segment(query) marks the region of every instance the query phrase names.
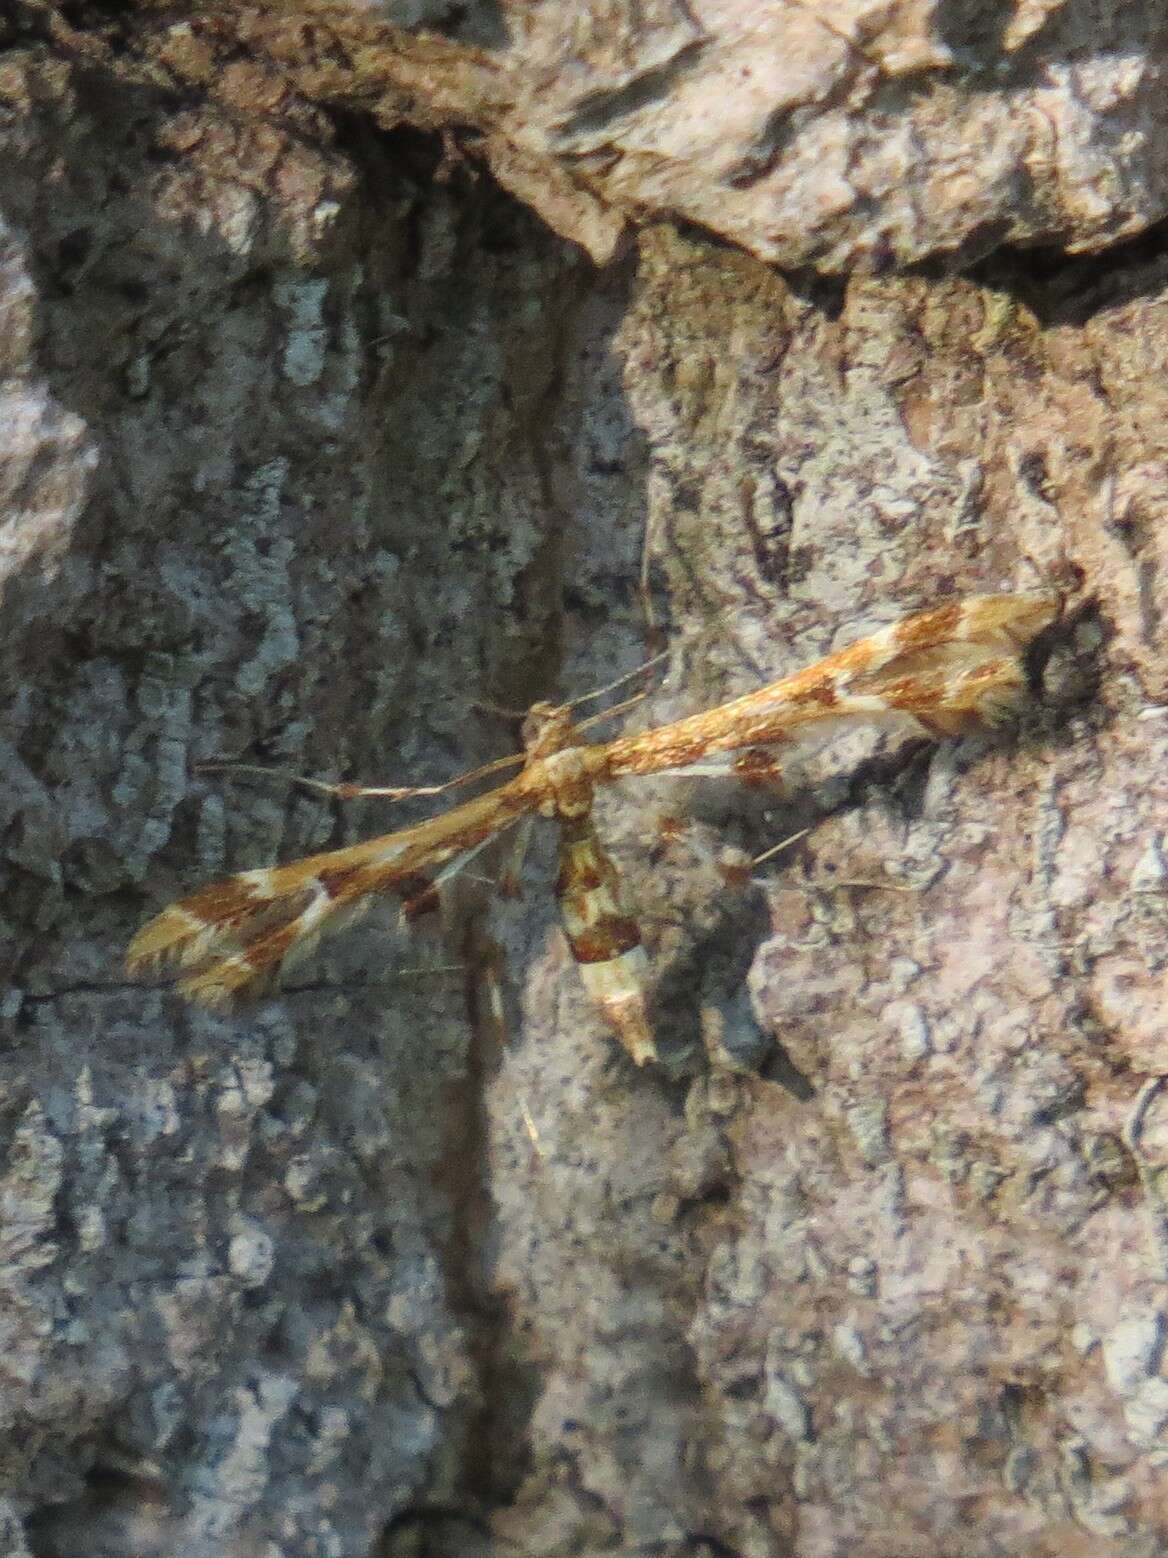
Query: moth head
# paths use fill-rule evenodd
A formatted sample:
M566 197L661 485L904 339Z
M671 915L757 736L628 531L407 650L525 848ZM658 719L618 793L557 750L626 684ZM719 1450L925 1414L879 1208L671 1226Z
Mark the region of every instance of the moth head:
M523 722L521 729L521 737L525 753L530 758L541 758L572 745L573 723L569 708L544 701L540 701L532 705Z

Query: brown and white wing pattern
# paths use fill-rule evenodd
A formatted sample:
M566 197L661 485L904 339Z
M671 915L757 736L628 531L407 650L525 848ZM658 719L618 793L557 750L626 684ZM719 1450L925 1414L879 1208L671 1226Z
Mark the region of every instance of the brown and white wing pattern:
M711 761L714 754L760 747L782 740L801 725L844 717L878 717L895 711L915 717L928 732L941 737L1003 722L1015 712L1026 691L1025 652L1034 639L1059 616L1062 600L1053 594L1002 594L967 598L905 618L791 675L715 708L635 736L618 738L602 748L594 769L598 778L682 770Z
M131 974L176 967L179 994L213 1007L228 1007L236 996L263 990L292 960L365 909L373 893L392 891L403 897L407 916L425 911L442 882L511 822L538 810L560 827L559 901L566 932L587 990L638 1065L657 1057L646 1011L648 962L636 923L621 904L616 868L598 842L592 820L593 786L624 775L728 772L748 782L773 782L779 770L768 748L809 722L901 712L938 737L1001 722L1014 713L1026 690L1026 650L1059 613L1062 602L1052 595L993 595L966 598L908 617L759 690L675 723L599 745L580 744L568 708L537 703L524 725L525 768L512 780L429 821L344 849L319 854L279 867L251 870L209 885L162 911L136 934L126 956ZM483 777L500 765L492 764L450 783Z
M238 996L258 994L270 986L284 970L315 947L322 934L340 929L365 911L373 894L393 891L415 906L430 892L430 873L453 869L534 804L536 799L514 781L434 819L357 845L311 856L284 866L246 871L209 885L166 908L135 935L126 954L127 971L135 976L170 967L181 971L176 987L182 996L213 1008L227 1009Z
M562 920L583 986L637 1065L657 1059L657 1050L648 1019L646 1003L650 969L637 921L628 914L621 901L617 869L600 844L589 814L560 817L559 871L555 888Z

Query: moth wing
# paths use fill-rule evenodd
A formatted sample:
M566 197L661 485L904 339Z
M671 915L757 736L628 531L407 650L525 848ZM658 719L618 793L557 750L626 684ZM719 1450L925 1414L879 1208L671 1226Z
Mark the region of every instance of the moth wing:
M207 886L168 907L138 931L126 952L126 968L134 976L169 967L182 971L175 987L182 996L215 1009L227 1009L237 996L260 994L286 969L314 950L322 935L342 929L366 911L374 895L390 891L404 898L406 911L422 912L435 892L515 818L505 814L488 826L469 802L463 810L468 825L441 829L426 825L278 867L246 871Z

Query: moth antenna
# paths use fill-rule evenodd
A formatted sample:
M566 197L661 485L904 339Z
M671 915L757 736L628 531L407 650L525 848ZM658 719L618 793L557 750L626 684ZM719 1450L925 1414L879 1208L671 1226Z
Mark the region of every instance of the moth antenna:
M370 786L348 781L329 782L297 774L291 771L269 768L263 766L215 760L196 764L197 772L223 772L231 774L250 774L279 780L340 799L379 798L394 800L443 794L452 789L499 772L522 762L523 754L509 754L437 784L408 786Z
M562 710L569 710L604 696L629 681L647 672L668 657L668 651L663 651L605 685L576 697L556 707ZM476 700L472 706L503 718L518 720L526 719L530 710L518 710L486 700ZM581 730L601 719L630 707L645 696L642 692L604 712L590 717L588 721L575 726L576 730Z
M577 733L585 731L604 721L628 711L647 696L647 692L643 690L604 710L600 711L575 725L574 729Z
M476 699L471 702L470 707L508 720L524 720L527 716L528 710L519 710L484 699Z
M631 680L646 673L668 657L669 651L664 650L607 684L587 693L578 696L565 704L564 708L572 708L604 696Z

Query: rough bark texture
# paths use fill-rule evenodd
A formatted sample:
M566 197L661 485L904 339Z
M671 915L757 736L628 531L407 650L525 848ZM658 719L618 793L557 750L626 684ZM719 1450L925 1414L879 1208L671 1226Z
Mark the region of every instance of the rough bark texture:
M16 1555L699 1555L715 1558L1153 1555L1168 1545L1168 1096L1162 1071L1168 733L1164 614L1168 259L1160 232L1108 249L1164 213L1168 120L1156 7L1059 4L540 5L9 6L0 17L0 694L0 1025L0 1553ZM144 916L211 876L397 826L410 807L346 805L195 769L219 755L378 783L436 780L511 749L514 727L487 707L594 689L646 654L637 586L644 542L670 629L668 668L634 721L653 724L748 688L879 622L954 592L1082 583L1039 706L1015 740L926 751L860 734L809 758L804 786L771 800L670 780L613 787L599 815L653 953L664 1067L634 1074L585 1000L554 917L552 839L535 840L521 904L498 905L471 882L445 922L405 944L387 913L321 953L285 995L230 1020L193 1012L121 978L122 948ZM806 826L806 838L733 891L720 867ZM505 1033L490 1015L490 973L502 980Z

